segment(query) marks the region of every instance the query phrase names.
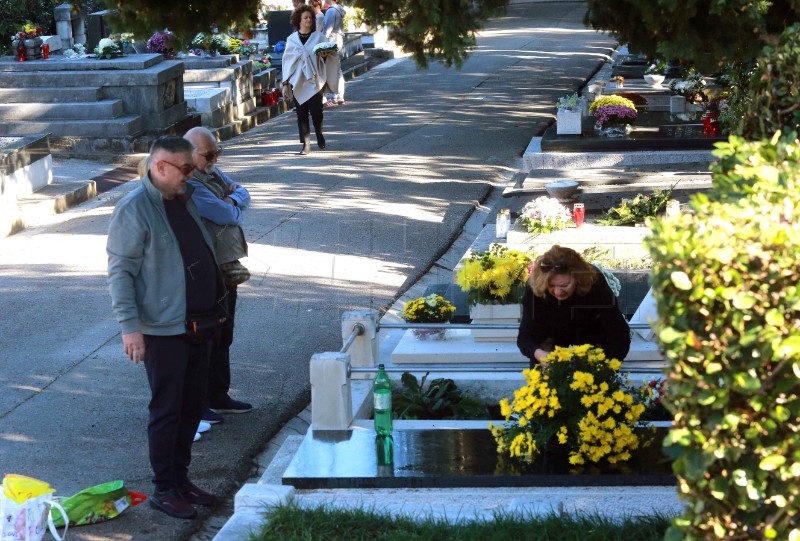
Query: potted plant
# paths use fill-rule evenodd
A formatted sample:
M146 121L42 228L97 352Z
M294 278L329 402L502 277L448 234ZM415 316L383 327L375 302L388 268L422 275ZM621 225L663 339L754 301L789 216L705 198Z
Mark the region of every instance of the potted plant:
M557 135L564 135L569 134L574 135L581 135L581 103L577 93L561 97L557 102Z
M702 74L695 71L690 71L688 75L682 79L673 79L670 84L670 88L675 95L685 98L685 104L693 104L696 111L702 110L702 105L697 105L709 100L705 92L707 84ZM671 113L672 112L672 102L671 104ZM674 111L678 113L683 111Z
M489 425L500 452L529 463L545 451L567 453L569 463L573 465L602 462L615 463L630 460L632 451L639 448L642 442L634 428L645 409L625 387L625 377L619 372L622 362L616 359L607 359L602 349L586 344L567 348L557 347L548 356L543 367L522 371L527 384L514 392L514 400L504 399L500 401L501 412L506 421L500 426Z
M440 295L430 294L430 295L409 301L404 306L401 317L407 322L412 323L448 323L451 315L455 311L455 307L447 300ZM446 336L446 329L412 329L412 334L417 338L421 340L443 340Z
M660 87L665 79L664 71L666 70L666 63L662 61L658 60L647 67L644 73L644 79L646 83L654 87Z
M20 43L25 47L26 51L25 56L26 60L33 60L42 58L42 47L43 41L41 37L43 33L41 26L35 24L27 20L22 29L12 36L12 46L14 50L18 50Z
M627 132L627 126L637 119L637 111L634 103L630 100L620 96L612 95L602 97L594 101L590 107L590 111L594 116L596 120L595 128L600 129L601 134L611 137L623 137Z
M175 58L175 53L171 46L174 36L171 32L164 30L166 31L156 31L148 40L146 45L148 52L159 54L162 54L165 58L170 59Z
M609 88L613 89L614 88L623 88L624 86L624 77L620 76L614 76L609 79Z
M541 196L525 205L520 212L517 222L523 226L530 233L547 233L563 229L569 226L573 223L573 219L566 207L560 203L558 199Z
M468 292L468 302L470 306L470 315L473 323L518 323L521 316L521 303L525 285L528 277L528 266L531 261L530 255L516 250L511 250L499 244L492 244L487 252L472 253L468 258L461 261L462 266L455 279L464 291ZM474 329L470 331L475 341L512 341L516 339L518 329Z

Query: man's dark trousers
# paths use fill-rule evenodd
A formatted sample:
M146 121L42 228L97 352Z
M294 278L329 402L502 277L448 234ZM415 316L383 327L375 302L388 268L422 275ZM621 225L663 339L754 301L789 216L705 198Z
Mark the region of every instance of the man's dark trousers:
M145 367L152 394L149 409L148 436L150 461L154 474L153 481L159 491L175 488L188 481L188 468L191 461L191 451L194 437L200 421L206 396L210 345L210 341L198 344L189 342L180 336L165 336L145 335Z
M231 377L230 372L230 348L233 341L236 303L237 299L237 285L227 284L227 307L228 315L212 345L208 379L208 403L211 408L222 407L228 402Z

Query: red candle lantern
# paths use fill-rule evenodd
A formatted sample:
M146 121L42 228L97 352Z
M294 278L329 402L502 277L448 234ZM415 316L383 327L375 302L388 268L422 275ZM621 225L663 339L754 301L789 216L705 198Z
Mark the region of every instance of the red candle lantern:
M27 51L24 43L23 40L18 40L17 51L17 60L21 62L27 60Z
M266 107L268 106L268 98L272 95L267 91L262 91L260 98L261 98L261 106Z
M42 45L42 51L43 59L49 59L49 57L50 49L49 44L46 44Z
M272 92L272 94L274 98L274 103L277 104L280 100L282 96L281 90L276 88Z

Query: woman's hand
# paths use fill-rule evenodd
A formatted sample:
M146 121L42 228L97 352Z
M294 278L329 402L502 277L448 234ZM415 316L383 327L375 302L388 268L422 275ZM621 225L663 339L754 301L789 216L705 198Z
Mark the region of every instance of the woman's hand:
M539 348L537 348L534 352L534 358L538 361L544 365L546 365L545 359L549 354L549 352Z
M288 102L290 101L292 97L292 93L291 84L289 83L284 83L281 88L284 100Z

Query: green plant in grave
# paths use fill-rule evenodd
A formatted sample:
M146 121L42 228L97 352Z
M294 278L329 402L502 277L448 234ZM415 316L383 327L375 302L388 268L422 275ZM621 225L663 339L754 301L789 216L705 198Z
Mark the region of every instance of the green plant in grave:
M675 185L673 184L668 190L657 190L650 194L637 194L631 201L623 200L620 206L609 209L597 220L598 225L611 226L631 225L637 223L643 223L648 217L654 217L665 209L667 202L671 197Z
M486 405L480 400L467 396L451 379L439 378L431 380L426 388L425 384L429 373L425 373L420 382L412 373L404 372L401 377L403 390L393 396L393 408L396 419L421 419L440 420L489 419L489 414Z
M777 134L770 140L747 142L737 136L717 145L712 191L694 196L689 203L693 211L665 221L653 221L653 233L646 242L653 259L652 283L658 306L657 333L668 363L668 407L674 414L674 427L665 441L666 451L673 456L681 497L689 501L684 514L674 520L665 540L738 539L800 539L800 425L800 264L800 207L795 200L800 186L800 141L795 133Z

